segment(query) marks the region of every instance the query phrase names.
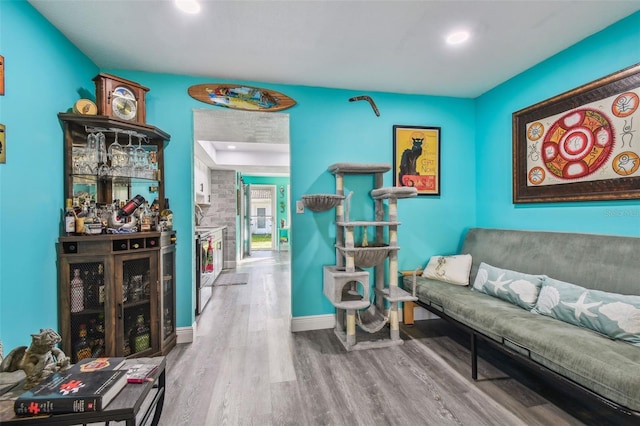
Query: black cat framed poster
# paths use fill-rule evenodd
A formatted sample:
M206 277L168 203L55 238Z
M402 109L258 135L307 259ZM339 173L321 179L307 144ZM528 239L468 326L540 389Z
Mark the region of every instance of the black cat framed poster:
M441 127L433 127L402 125L393 125L393 165L394 187L416 187L418 195L427 196L440 195L440 149Z

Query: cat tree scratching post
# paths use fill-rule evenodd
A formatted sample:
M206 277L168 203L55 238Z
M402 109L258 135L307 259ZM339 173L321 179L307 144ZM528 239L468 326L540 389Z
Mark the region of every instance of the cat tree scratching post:
M324 266L323 292L336 308L336 319L335 332L347 350L364 349L402 344L399 333L398 302L415 301L415 297L398 287L398 258L397 253L399 249L397 238L397 199L417 196L416 188L400 187L382 187L384 174L392 168L389 164L335 163L327 169L336 176L336 192L335 199L342 202L333 204L317 202L328 209L336 206L336 265ZM373 175L374 179L371 195L374 201L374 219L370 221L352 221L349 216L350 196L345 199L344 192L344 175L361 174ZM313 204L314 199L325 201L330 195L303 195L303 201L312 211L323 211ZM375 304L371 303L369 285L370 273L361 268L372 268L375 275ZM357 341L358 329L377 339ZM355 237L357 227L363 229L363 240L360 245L356 244ZM375 228L375 238L370 244L366 234L368 226ZM380 332L389 323L389 336L380 338L376 333ZM384 269L387 258L389 262L388 283ZM388 205L388 217L385 218L385 199ZM385 243L385 229L388 229L388 243ZM384 316L388 304L388 316Z

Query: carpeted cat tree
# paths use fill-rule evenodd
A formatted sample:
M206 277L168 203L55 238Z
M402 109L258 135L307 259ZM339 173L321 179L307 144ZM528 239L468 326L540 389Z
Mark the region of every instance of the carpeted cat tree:
M336 207L336 264L324 266L323 292L336 309L335 332L347 351L391 346L402 344L399 333L398 303L417 300L415 296L398 287L398 252L397 229L400 224L397 217L397 199L417 196L417 189L410 187L382 187L383 175L392 168L389 164L336 163L327 168L336 178L336 194L326 194L306 195L302 197L306 207L313 211L323 211ZM344 196L344 179L350 175L373 175L374 181L370 194L374 202L374 221L352 221L349 216L351 194ZM371 298L370 272L362 268L370 268L376 281ZM368 228L375 229L375 237L369 242ZM356 232L363 237L359 243L354 240ZM383 269L388 258L388 277ZM383 329L388 323L389 332L385 333ZM358 337L369 334L372 338ZM388 241L383 240L388 234ZM385 201L387 207L385 215Z

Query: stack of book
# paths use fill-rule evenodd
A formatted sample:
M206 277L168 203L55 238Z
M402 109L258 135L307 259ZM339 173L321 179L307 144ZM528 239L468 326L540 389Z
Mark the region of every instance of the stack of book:
M125 358L98 358L86 359L74 365L66 371L54 373L34 387L18 396L14 404L14 410L17 415L24 416L34 416L46 414L53 414L76 413L103 410L127 384L127 371L118 369L123 367Z
M142 383L153 380L152 376L158 370L158 365L150 364L135 364L127 366L127 383Z

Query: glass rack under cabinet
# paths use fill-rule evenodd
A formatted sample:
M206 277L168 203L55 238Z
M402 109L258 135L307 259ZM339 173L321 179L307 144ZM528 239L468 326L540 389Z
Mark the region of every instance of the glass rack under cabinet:
M151 204L157 199L160 211L165 208L164 187L162 180L164 146L170 138L168 134L153 126L123 121L104 116L85 116L77 114L61 113L58 116L65 125L65 198L85 202L94 201L99 204L110 204L117 200L126 201L139 194Z

